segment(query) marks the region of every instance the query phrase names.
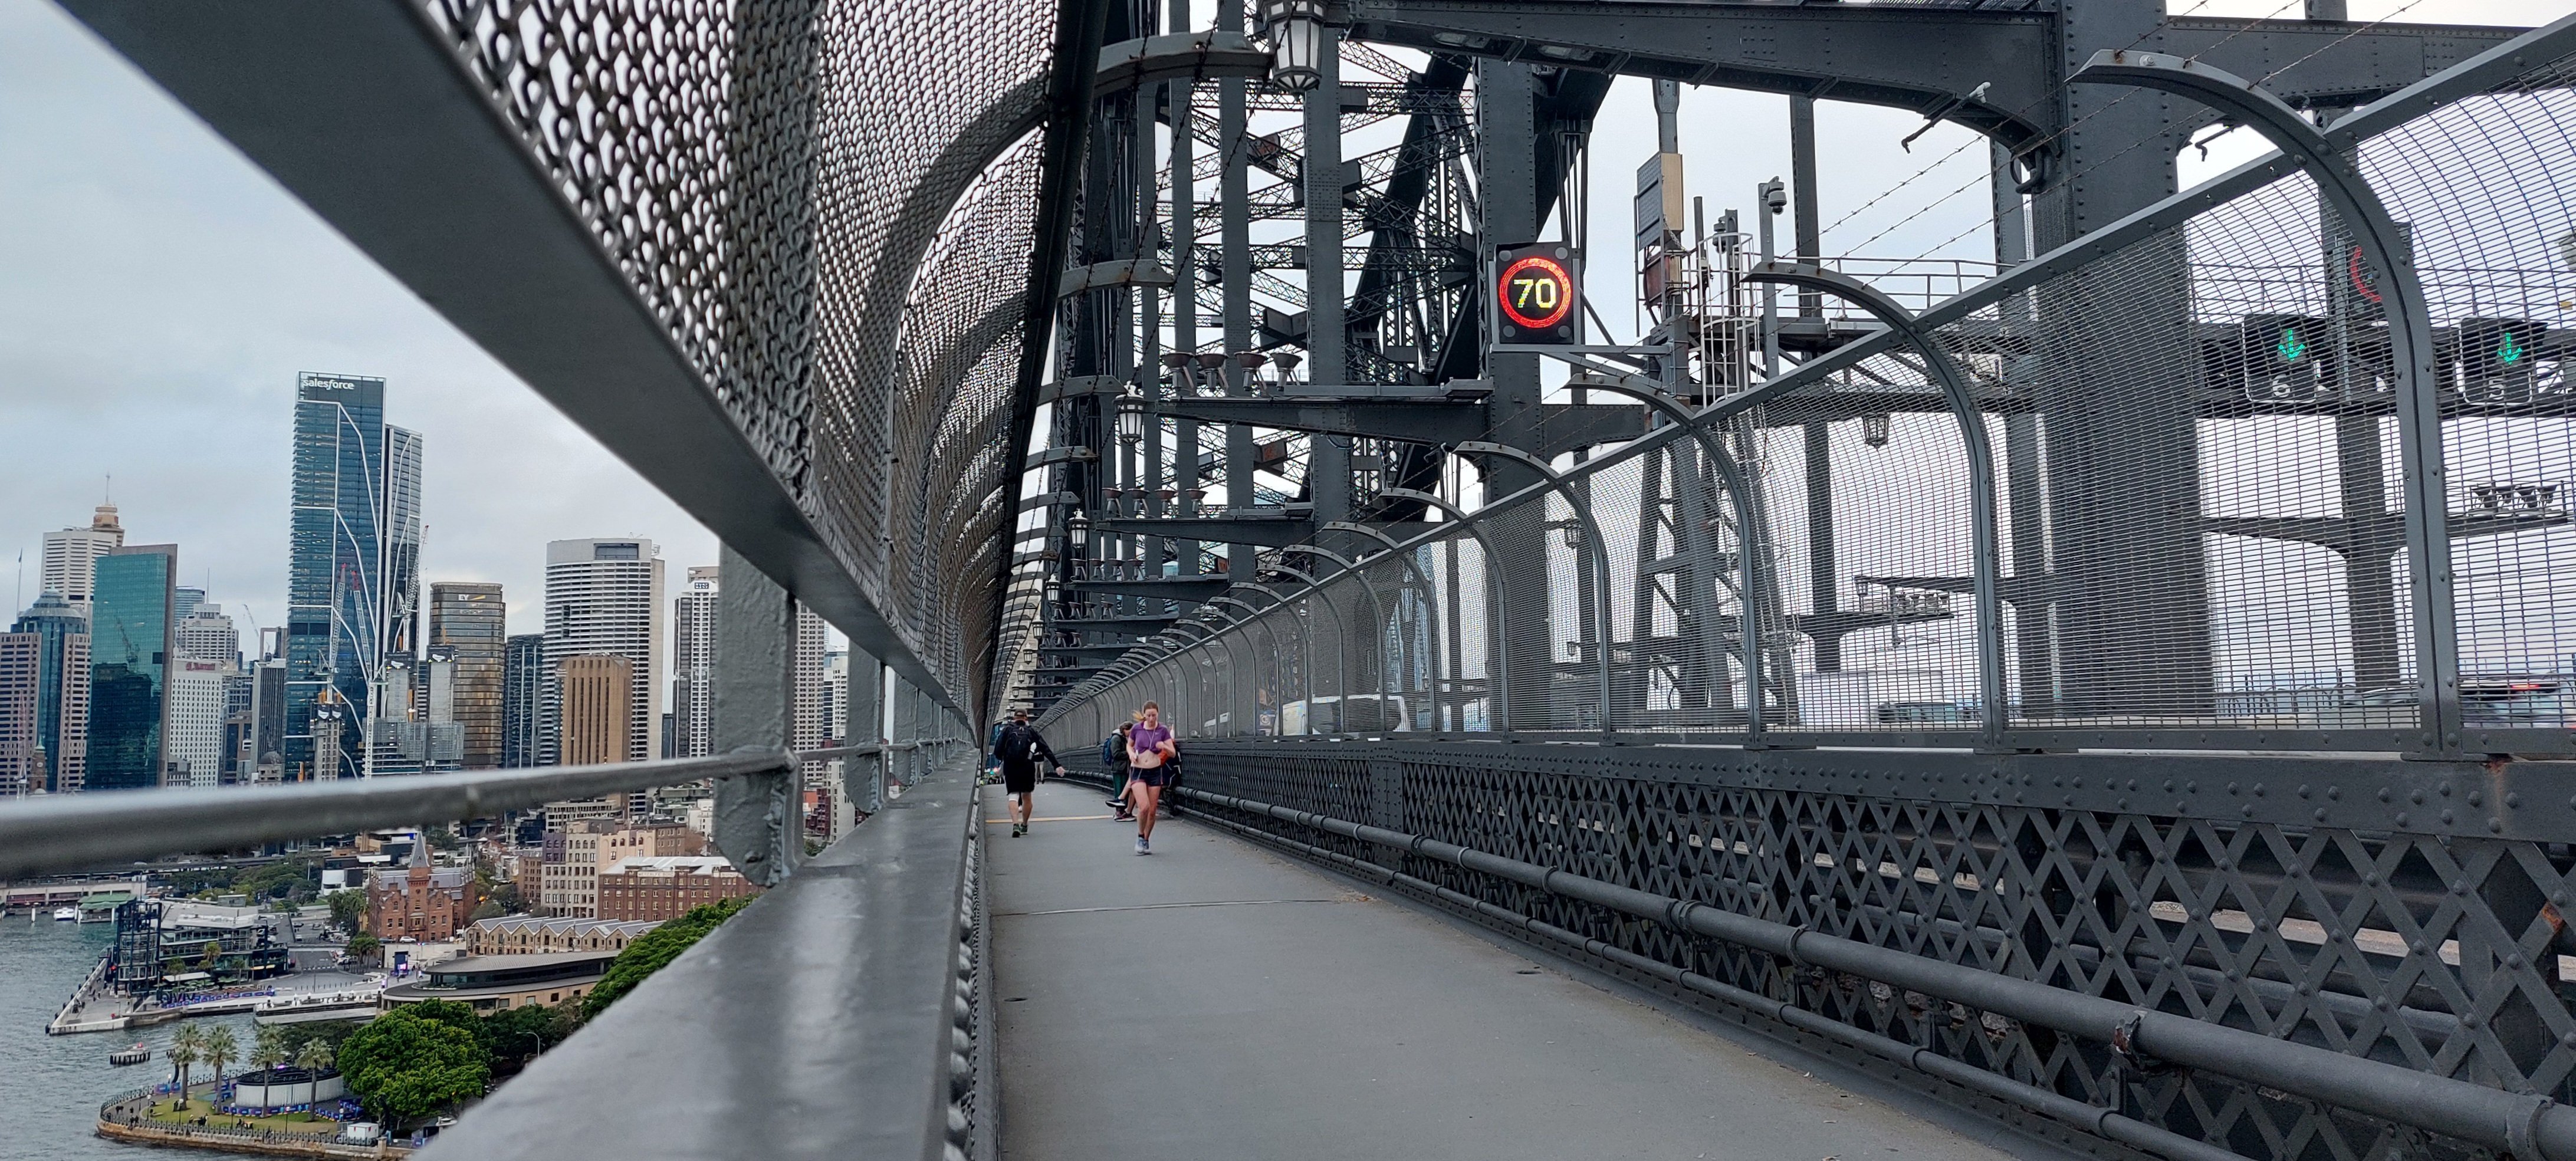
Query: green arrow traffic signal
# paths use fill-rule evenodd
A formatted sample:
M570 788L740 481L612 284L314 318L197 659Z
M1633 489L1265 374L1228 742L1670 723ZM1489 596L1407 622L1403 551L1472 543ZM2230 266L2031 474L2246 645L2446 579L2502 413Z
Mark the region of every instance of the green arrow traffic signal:
M2294 362L2300 359L2308 349L2308 344L2300 338L2295 327L2284 327L2280 339L2275 348L2277 354L2285 361Z
M2510 367L2521 361L2528 352L2528 348L2518 340L2513 332L2505 331L2495 351L2495 355L2501 365Z

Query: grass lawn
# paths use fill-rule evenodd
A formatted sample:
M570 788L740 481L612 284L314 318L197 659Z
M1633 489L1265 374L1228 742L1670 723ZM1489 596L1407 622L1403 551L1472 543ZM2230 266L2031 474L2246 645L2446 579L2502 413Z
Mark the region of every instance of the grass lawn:
M300 1112L271 1116L246 1117L216 1112L203 1098L190 1101L183 1112L168 1101L155 1101L148 1112L147 1121L166 1124L191 1123L198 1117L204 1116L211 1127L233 1127L245 1121L254 1129L274 1129L288 1131L314 1132L332 1124L327 1118L320 1118L309 1112Z

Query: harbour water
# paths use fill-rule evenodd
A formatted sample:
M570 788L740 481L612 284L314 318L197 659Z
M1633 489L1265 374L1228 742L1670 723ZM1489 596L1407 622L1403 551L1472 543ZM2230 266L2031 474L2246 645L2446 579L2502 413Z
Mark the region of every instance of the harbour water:
M127 1032L48 1037L44 1026L97 961L113 937L113 925L34 921L19 915L0 923L0 1161L143 1161L234 1156L211 1151L151 1148L102 1140L93 1133L98 1107L116 1094L169 1078L165 1047L179 1024ZM229 1026L245 1049L252 1041L255 1027L247 1014L185 1021L200 1027ZM147 1064L121 1068L108 1064L108 1053L141 1040L154 1050Z

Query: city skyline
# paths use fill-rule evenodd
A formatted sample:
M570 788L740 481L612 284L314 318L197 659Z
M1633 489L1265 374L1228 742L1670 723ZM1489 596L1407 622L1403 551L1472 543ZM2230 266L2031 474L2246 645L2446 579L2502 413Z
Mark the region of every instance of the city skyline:
M421 433L428 447L422 581L490 582L526 595L542 591L544 543L570 537L629 535L661 542L676 563L715 560L713 536L531 392L52 5L0 3L0 162L11 175L0 195L18 221L48 221L47 230L8 232L0 330L0 428L42 439L35 453L0 461L0 566L24 552L24 583L13 574L13 617L38 596L43 534L89 523L91 509L112 496L134 541L185 544L182 578L241 620L244 640L284 624L289 532L283 514L296 373L312 369L388 379L387 422ZM529 600L509 627L513 633L541 631L541 611ZM151 320L149 341L137 341L135 321Z

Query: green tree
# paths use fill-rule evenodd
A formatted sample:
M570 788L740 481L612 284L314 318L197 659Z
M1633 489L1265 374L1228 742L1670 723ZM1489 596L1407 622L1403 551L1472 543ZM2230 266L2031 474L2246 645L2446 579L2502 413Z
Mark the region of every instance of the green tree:
M186 1108L193 1066L201 1061L204 1038L203 1030L195 1025L184 1025L175 1032L165 1055L178 1072L179 1096L178 1110Z
M293 1063L298 1067L317 1072L332 1068L336 1057L336 1052L331 1042L317 1038L307 1041L293 1053Z
M490 1081L490 1059L471 1027L472 1011L455 1004L420 1004L397 1007L351 1034L341 1047L337 1061L347 1086L370 1112L389 1125L405 1125L484 1092ZM452 1021L452 1015L434 1008L463 1008L466 1027Z
M381 941L374 936L365 934L359 934L350 938L346 945L346 952L362 962L369 962L381 950Z
M216 1026L206 1034L200 1051L213 1074L213 1082L219 1094L223 1078L223 1067L227 1063L240 1059L240 1049L233 1031L228 1027Z
M330 909L333 924L345 932L355 935L362 929L366 908L366 896L361 890L342 890L330 893L323 899Z
M579 1027L578 1015L570 1005L547 1006L527 1005L500 1011L481 1019L478 1031L497 1068L514 1071L570 1036Z
M222 952L221 942L215 940L206 940L199 949L201 963L204 970L213 971Z
M752 901L746 897L699 906L630 943L612 962L599 984L583 1000L581 1015L586 1020L594 1017L695 944L709 932Z
M245 1062L254 1069L262 1070L272 1069L288 1061L291 1052L286 1048L282 1027L278 1026L259 1027L255 1034L253 1046Z

